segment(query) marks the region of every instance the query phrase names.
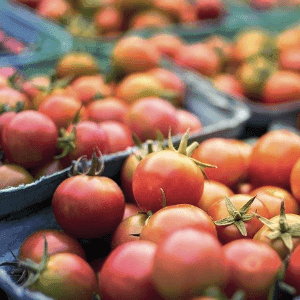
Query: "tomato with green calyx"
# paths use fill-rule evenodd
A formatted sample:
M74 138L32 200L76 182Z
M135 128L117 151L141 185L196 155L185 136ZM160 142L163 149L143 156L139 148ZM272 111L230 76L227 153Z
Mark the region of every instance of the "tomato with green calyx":
M197 205L202 195L205 176L203 169L206 167L214 167L214 166L202 163L190 157L197 146L198 148L198 143L194 142L189 146L187 146L189 134L188 130L183 136L177 151L174 147L171 138L171 134L169 131L169 144L167 149L147 155L138 165L134 171L133 180L133 192L136 203L144 210L155 212L162 207L161 194L161 189L163 189L168 200L168 205L180 204L183 203Z
M74 167L74 172L75 176L70 177L62 182L55 191L52 200L52 205L54 216L61 227L68 233L78 238L99 238L114 231L122 220L125 206L125 201L123 193L120 187L111 179L100 175L104 168L103 156L99 160L94 152L91 163L91 167L84 173L78 172L82 158L77 161Z
M252 238L255 234L262 226L261 222L255 217L255 213L259 212L268 218L269 216L269 212L266 206L259 200L249 195L236 194L230 197L226 197L216 202L209 208L208 213L214 221L217 231L219 240L224 244L236 239L247 238Z
M48 248L47 239L45 238L43 258L40 263L36 263L28 259L22 260L18 260L15 262L5 262L1 264L3 266L8 265L16 267L19 270L24 270L24 274L28 273L28 276L24 276L19 282L22 287L34 291L38 291L56 300L70 300L72 299L91 300L97 292L98 286L97 280L94 272L90 265L81 257L72 253L57 253L50 256L48 254Z
M280 214L274 217L269 220L263 217L264 216L257 215L258 218L264 225L255 235L253 238L267 244L274 249L275 249L282 259L285 259L289 254L293 252L296 247L300 244L300 216L295 214L286 214L285 211L284 201L282 201L280 209Z

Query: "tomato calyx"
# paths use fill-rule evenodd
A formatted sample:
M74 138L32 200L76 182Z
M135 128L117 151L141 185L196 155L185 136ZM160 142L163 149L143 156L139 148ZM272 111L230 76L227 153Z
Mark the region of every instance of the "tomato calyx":
M144 143L140 140L138 136L134 133L132 135L133 140L135 144L139 149L138 150L134 152L135 157L140 161L149 154L160 151L164 149L165 149L164 144L164 138L162 134L158 129L156 133L157 135L157 139L156 141L150 140L148 140Z
M217 168L217 166L201 162L191 157L194 152L199 145L199 143L195 141L191 144L188 146L189 133L189 129L184 133L180 141L180 143L177 150L175 148L172 139L171 133L171 129L169 130L168 143L168 148L169 150L177 152L179 154L186 156L194 162L200 169L205 178L208 179L207 176L204 171L204 168L208 167L209 168Z
M16 271L11 273L13 274L20 272L22 274L18 281L19 284L24 288L26 288L32 285L37 281L40 276L41 273L46 269L49 257L48 250L48 243L46 238L44 235L44 251L42 259L40 263L37 263L32 260L27 258L23 260L19 259L18 258L16 262L3 262L0 266L7 266L5 265L16 267Z
M60 136L58 139L57 147L58 149L62 149L62 153L56 156L55 155L55 159L60 159L66 157L70 152L76 148L74 141L76 137L76 126L74 126L70 132L67 132L65 128L60 128Z
M260 221L270 229L270 233L266 236L271 240L275 240L280 238L285 246L289 251L290 252L292 252L293 248L293 243L292 238L295 237L300 237L300 223L292 223L292 224L288 222L286 217L285 210L284 201L282 201L281 204L280 211L280 215L278 223L273 222L257 214L256 215Z
M91 162L90 166L88 166L88 161L86 155L82 156L74 163L72 168L69 173L69 176L83 175L94 176L99 176L103 173L104 169L104 160L100 150L98 150L99 156L98 158L95 151L93 152L92 157L90 162Z
M25 107L24 103L18 101L15 105L16 106L12 107L6 103L0 103L0 116L2 113L9 112L13 111L17 113L23 111L24 109L24 105Z
M248 201L244 204L240 210L237 210L235 206L232 202L228 197L225 197L225 201L227 210L230 215L229 217L226 217L220 220L214 221L214 224L218 226L225 226L234 224L238 229L240 233L244 236L247 236L247 231L244 223L250 220L254 217L255 217L255 213L250 214L246 214L249 209L254 200L255 200L256 196L254 196Z

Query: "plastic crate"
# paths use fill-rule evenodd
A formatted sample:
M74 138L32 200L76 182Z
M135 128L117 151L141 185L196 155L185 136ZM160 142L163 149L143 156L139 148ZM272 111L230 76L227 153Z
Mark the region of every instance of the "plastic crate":
M8 36L10 36L22 42L27 46L22 52L17 55L9 54L0 57L0 67L7 66L14 66L25 72L29 76L35 74L40 74L47 73L49 69L47 66L54 62L62 54L72 49L73 45L72 37L64 30L59 26L55 25L51 22L46 21L21 6L13 4L8 0L0 0L0 28Z

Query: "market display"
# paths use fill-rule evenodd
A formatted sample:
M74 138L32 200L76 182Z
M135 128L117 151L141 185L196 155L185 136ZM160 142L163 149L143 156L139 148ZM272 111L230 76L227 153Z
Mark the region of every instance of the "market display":
M298 1L242 1L238 4L231 1L207 1L119 0L111 1L19 0L6 5L30 11L19 23L25 24L32 14L40 20L70 33L74 41L73 48L51 55L44 54L44 60L21 60L43 51L44 47L37 48L13 34L9 43L8 26L4 26L3 39L0 31L0 265L0 289L12 300L161 300L243 300L300 299L300 243L300 140L299 121L300 79L299 75L300 15L293 24L276 31L273 25L244 26L238 20L238 7L243 17L271 20L274 13L300 9ZM92 41L97 47L89 51L87 44ZM197 28L204 32L192 31Z

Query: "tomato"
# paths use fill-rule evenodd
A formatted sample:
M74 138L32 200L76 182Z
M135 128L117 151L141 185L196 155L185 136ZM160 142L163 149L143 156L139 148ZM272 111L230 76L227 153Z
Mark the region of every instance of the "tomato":
M267 295L279 272L283 264L278 254L272 248L267 245L251 239L245 239L239 240L232 241L224 246L222 247L225 254L225 258L230 270L229 281L225 289L226 293L231 297L234 292L239 289L243 290L245 293L246 299L267 299Z
M94 22L100 35L101 34L113 31L116 31L121 29L123 18L121 11L116 8L115 6L111 5L106 5L108 6L101 7L99 8L94 16Z
M136 205L132 203L125 203L125 209L124 211L123 220L131 216L131 215L135 215L137 213L141 211L141 209Z
M253 199L252 195L235 194L235 195L220 200L216 202L208 209L208 213L215 222L219 240L224 244L225 244L236 239L247 238L252 238L263 225L253 214L257 213L269 218L269 212L266 206L261 201L256 198ZM223 222L224 219L227 220L227 222Z
M11 108L13 109L16 108L17 104L19 103L24 106L24 109L29 109L30 107L30 103L29 99L25 94L18 91L10 87L5 87L0 89L0 105L7 105Z
M22 90L30 99L34 99L40 91L39 88L46 89L50 88L50 80L49 76L41 75L39 76L35 76L25 81L23 85L22 86Z
M290 187L293 195L298 203L299 205L300 203L300 186L299 182L300 176L300 158L299 158L294 165L291 172L290 177Z
M300 292L300 246L297 246L292 253L289 258L288 263L285 274L284 282L285 282L293 287L297 290L297 293L299 296Z
M107 97L112 95L112 90L110 86L104 82L103 76L99 74L92 76L82 76L78 78L75 79L71 84L71 86L76 93L80 101L85 104L97 98L98 97Z
M55 173L60 171L64 169L64 167L61 162L62 161L54 159L48 163L36 169L31 169L30 172L36 180L41 178L43 176L48 176Z
M221 14L224 13L225 9L223 1L219 0L197 0L195 5L196 5L195 9L196 9L197 18L200 20L213 19L219 18Z
M218 169L209 169L205 170L207 177L211 180L217 181L224 184L230 188L232 188L244 179L247 175L248 163L247 159L242 149L239 144L233 139L219 138L210 138L210 139L203 141L195 151L192 156L192 157L205 163L216 165Z
M112 237L111 244L111 248L113 249L120 245L125 243L128 242L138 240L140 239L139 235L141 231L145 224L148 217L147 213L143 212L139 213L139 212L125 219L123 219L114 232Z
M147 97L145 98L140 98L133 104L129 110L127 118L127 124L131 129L143 142L149 139L155 140L157 130L160 130L163 136L166 138L168 134L170 127L173 135L175 135L177 132L178 121L176 115L176 110L174 106L166 100L160 98L154 97Z
M252 149L248 171L249 181L256 187L267 185L271 185L280 187L289 190L290 184L290 175L294 165L300 156L300 137L291 131L285 130L274 130L266 133L257 140Z
M220 200L226 196L230 197L234 194L232 190L225 185L219 182L212 180L205 180L204 182L204 186L203 193L199 201L197 206L207 212L211 205L215 203L216 201Z
M134 142L133 142L131 129L126 125L123 123L116 121L103 121L98 124L98 127L105 132L108 138L108 154L113 153L119 152L120 151L124 151L128 148L134 146Z
M53 195L52 202L53 213L59 225L68 233L79 238L99 238L114 231L122 220L125 207L125 202L123 193L119 186L110 178L102 176L96 176L97 172L92 170L98 166L94 156L90 171L90 175L84 174L80 174L69 178L65 180L58 186Z
M187 299L194 296L200 295L207 288L214 285L219 286L223 284L227 281L228 271L227 265L224 259L225 257L221 245L215 236L207 232L192 228L185 228L174 232L164 237L157 245L157 249L154 256L152 278L156 290L166 299ZM173 277L171 274L177 274Z
M189 158L178 152L171 150L164 150L147 155L137 166L133 175L133 192L135 200L139 207L146 211L150 210L154 212L163 207L162 202L161 188L163 189L166 197L167 205L171 205L183 203L197 205L203 193L204 177L199 167Z
M53 0L55 1L49 0L43 0L41 1L40 1L37 7L37 14L42 16L42 17L50 19L56 21L63 21L65 16L72 10L71 4L68 1L64 0Z
M25 259L27 258L39 263L42 259L44 251L44 236L47 240L48 246L48 253L50 256L56 253L72 253L77 255L84 259L86 259L85 253L80 243L74 238L70 236L61 230L49 229L45 229L36 231L29 236L23 241L21 246L19 250L19 259Z
M213 235L217 237L217 233L216 228L213 222L208 214L201 209L195 206L187 204L179 204L175 205L167 206L159 210L149 217L146 223L142 228L140 235L140 240L148 240L157 243L166 235L183 228L188 227L192 227L206 231Z
M300 237L297 229L299 226L300 220L300 216L295 214L285 214L284 209L284 201L282 203L280 211L280 215L275 216L269 220L262 217L259 217L263 224L266 224L255 234L256 235L252 238L259 241L265 243L274 249L279 255L284 260L300 243Z
M31 183L35 180L34 179L30 173L24 168L22 166L11 164L2 164L4 165L0 165L0 190L9 187L16 187L22 184L27 184Z
M3 141L2 143L2 138L3 132L5 125L11 121L16 115L16 112L12 111L10 111L0 114L0 146L1 148Z
M202 124L198 117L194 114L186 110L182 109L177 109L176 116L177 114L178 124L179 122L177 129L178 133L184 134L189 128L191 134L198 133L201 131L202 131Z
M68 127L72 122L76 114L80 111L80 117L84 116L84 112L85 108L81 109L82 104L77 98L65 95L52 95L54 96L49 96L45 98L39 106L38 111L50 117L56 125L58 129Z
M28 287L30 290L39 291L48 296L58 300L69 300L73 299L90 300L97 291L98 287L97 279L93 270L89 264L84 259L73 253L57 253L51 256L50 256L45 268L43 269L38 278L33 284Z
M4 128L2 135L3 148L5 156L9 162L19 164L26 168L33 168L43 164L48 161L51 161L56 152L56 147L58 136L58 131L53 121L48 116L36 111L29 110L18 113Z
M282 200L284 200L285 204L285 209L287 213L289 213L298 214L299 210L299 207L297 202L293 197L287 190L274 186L263 186L252 191L251 190L250 195L255 196L256 194L256 198L263 202L267 207L270 213L270 217L273 217L279 214Z
M104 299L109 300L158 300L162 299L158 294L153 286L151 278L152 272L153 260L156 250L156 246L154 243L147 241L131 241L116 248L109 254L102 267L98 276L100 287L100 292Z
M87 116L88 120L98 123L105 121L111 120L114 121L125 122L125 119L129 109L129 104L128 106L125 102L118 98L114 97L109 97L107 98L93 101L86 106Z
M76 160L82 156L86 155L88 159L91 159L93 153L96 149L100 150L102 154L106 154L109 152L108 137L106 133L95 123L90 121L82 121L75 125L71 124L65 131L61 131L61 136L58 141L58 146L63 152L56 158L62 159L63 165L67 167L71 164L72 160Z

